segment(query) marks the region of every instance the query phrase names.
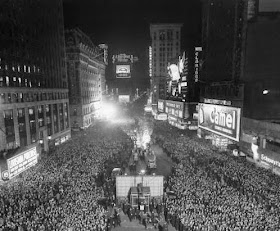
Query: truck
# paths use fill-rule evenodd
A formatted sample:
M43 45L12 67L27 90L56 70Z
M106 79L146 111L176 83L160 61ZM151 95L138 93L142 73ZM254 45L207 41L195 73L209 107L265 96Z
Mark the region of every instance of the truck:
M149 151L145 153L145 160L147 167L151 169L155 169L157 167L156 162L156 156L153 151Z
M117 203L121 204L122 203L127 202L133 207L138 207L141 203L148 207L151 200L155 200L162 203L163 197L163 182L164 176L155 175L149 176L151 175L139 175L135 176L121 175L117 175L116 178L116 197Z

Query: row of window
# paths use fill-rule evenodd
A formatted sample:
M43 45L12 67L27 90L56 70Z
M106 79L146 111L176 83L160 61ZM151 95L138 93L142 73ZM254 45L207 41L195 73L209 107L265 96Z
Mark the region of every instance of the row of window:
M39 101L50 100L67 99L68 97L68 93L58 92L52 92L48 93L44 92L28 92L26 93L0 93L0 104L20 103L23 102L30 102Z
M40 73L40 68L35 66L36 65L31 66L27 65L12 65L10 66L9 64L5 64L2 60L0 57L0 71L1 69L8 70L16 72L35 73Z
M174 39L174 35L176 39L180 39L180 35L179 31L176 31L176 32L172 30L161 30L160 29L159 34L156 32L154 32L153 37L154 40L158 40L156 39L163 40L170 40Z
M25 108L18 108L17 112L18 118L17 116L19 132L20 146L23 146L27 145L27 135L26 130L29 129L31 142L32 144L38 140L36 126L36 122L39 128L45 125L47 126L48 137L49 136L60 131L62 131L66 128L70 128L69 127L68 107L67 103L53 104L53 119L51 119L51 115L50 111L51 105L47 104L48 105L41 105L37 106L38 115L36 119L35 114L36 107L28 107L28 115L29 127L26 126L25 113ZM3 114L4 118L5 127L6 135L7 148L12 148L15 143L15 128L14 123L13 110L12 109L8 110L5 110ZM46 112L46 122L44 119L43 113L44 109ZM54 126L54 130L52 130L52 122ZM58 119L61 122L59 127ZM63 116L63 106L65 111Z

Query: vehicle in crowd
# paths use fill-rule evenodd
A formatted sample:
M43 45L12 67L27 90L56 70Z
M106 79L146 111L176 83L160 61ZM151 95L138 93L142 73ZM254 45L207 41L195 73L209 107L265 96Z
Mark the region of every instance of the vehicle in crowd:
M122 175L116 176L116 199L119 204L124 202L128 202L132 207L137 207L142 204L149 207L151 200L155 200L160 203L163 199L163 176L147 175L141 174L143 175L137 175L133 176L129 175Z
M153 151L149 151L145 153L145 161L148 168L153 169L157 168L156 161L156 156Z
M159 114L155 114L154 118L157 120L166 121L168 119L168 115L165 113L161 113Z
M112 178L115 178L117 176L122 175L122 169L120 168L114 168L112 171L112 175L111 173Z

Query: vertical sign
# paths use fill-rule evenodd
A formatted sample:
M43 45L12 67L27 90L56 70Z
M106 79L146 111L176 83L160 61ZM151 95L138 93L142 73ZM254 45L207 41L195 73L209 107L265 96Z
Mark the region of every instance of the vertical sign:
M195 70L194 77L194 81L197 82L199 81L199 70L200 58L200 54L202 50L202 47L195 47L195 65L194 72Z

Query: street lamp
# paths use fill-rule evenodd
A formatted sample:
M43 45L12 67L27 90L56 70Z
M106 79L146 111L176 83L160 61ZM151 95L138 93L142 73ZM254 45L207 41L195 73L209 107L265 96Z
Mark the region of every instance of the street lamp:
M268 89L264 89L263 91L263 95L267 95L270 91Z

